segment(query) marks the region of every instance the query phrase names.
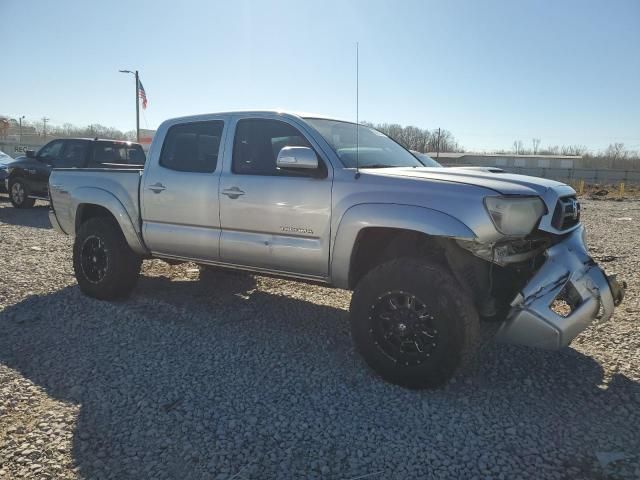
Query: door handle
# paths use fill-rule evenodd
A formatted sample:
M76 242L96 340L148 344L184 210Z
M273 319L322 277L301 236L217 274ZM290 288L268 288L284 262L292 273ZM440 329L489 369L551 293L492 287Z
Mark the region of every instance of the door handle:
M222 194L227 196L231 199L236 199L240 196L245 194L246 193L239 188L237 187L232 187L224 190L223 189Z
M152 185L147 188L157 194L158 193L160 193L166 189L166 188L162 183L158 182L153 185Z

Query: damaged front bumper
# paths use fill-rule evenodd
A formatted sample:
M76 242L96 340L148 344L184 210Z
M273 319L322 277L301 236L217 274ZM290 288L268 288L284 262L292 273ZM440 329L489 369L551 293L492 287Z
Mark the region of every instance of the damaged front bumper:
M608 277L589 255L583 239L584 227L580 226L561 242L546 250L546 261L512 302L512 307L505 322L500 328L496 336L499 341L549 349L558 349L568 345L581 332L595 320L603 322L609 320L615 308L623 300L625 284L621 284L613 277ZM554 301L567 295L571 298L569 312L564 316L551 309Z

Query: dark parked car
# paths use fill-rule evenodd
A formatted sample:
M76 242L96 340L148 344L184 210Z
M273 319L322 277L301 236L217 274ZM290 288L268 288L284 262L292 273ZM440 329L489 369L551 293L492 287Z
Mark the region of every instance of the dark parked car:
M145 154L140 144L125 141L105 140L97 139L56 139L41 147L37 153L33 151L27 151L26 156L20 157L7 166L5 183L12 205L17 208L29 208L33 206L36 199L48 199L48 182L51 171L55 168L138 168L143 166L145 162Z

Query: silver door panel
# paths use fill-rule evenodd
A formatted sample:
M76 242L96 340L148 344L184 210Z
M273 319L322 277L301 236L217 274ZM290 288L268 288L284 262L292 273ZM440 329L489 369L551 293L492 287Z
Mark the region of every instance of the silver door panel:
M220 223L218 194L219 182L225 150L225 138L228 127L228 118L223 115L210 115L193 121L224 121L216 170L211 173L188 172L178 171L166 168L159 164L161 145L153 145L154 151L149 156L150 160L145 167L140 193L144 238L149 249L155 254L172 255L204 260L219 260ZM186 118L163 123L156 134L164 139L171 126L192 122Z
M153 222L144 222L143 236L147 241L148 246L154 254L163 255L173 255L198 260L212 260L218 258L219 248L220 229L208 227L203 227ZM152 245L148 240L152 238Z
M320 239L287 236L241 231L225 231L223 235L224 239L221 243L221 257L227 261L234 259L234 264L249 266L256 266L283 271L297 272L302 274L326 276L327 271L324 267L327 263L325 256L325 250Z
M298 177L269 177L223 174L221 180L221 190L237 187L246 194L234 199L224 196L220 196L220 210L222 230L221 243L221 259L226 262L243 265L253 264L275 269L322 276L328 275L330 228L331 183L329 179L317 179Z
M284 121L297 129L306 137L317 152L322 151L314 137L310 135L304 124L272 114L237 114L230 123L226 139L224 164L220 179L220 222L222 231L220 243L220 259L224 262L237 265L254 265L276 271L285 271L304 276L327 277L329 272L329 256L331 232L331 203L333 171L331 164L327 163L328 174L326 178L318 178L287 176L265 176L236 174L232 172L232 156L236 125L239 120L249 118L260 118ZM226 195L233 190L242 195Z

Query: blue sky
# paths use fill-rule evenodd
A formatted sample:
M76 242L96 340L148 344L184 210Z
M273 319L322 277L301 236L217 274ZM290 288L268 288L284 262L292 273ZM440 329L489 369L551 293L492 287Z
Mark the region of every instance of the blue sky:
M517 138L529 147L534 136L542 139L542 145L581 144L597 150L615 141L640 150L640 0L502 0L421 0L335 0L221 1L208 0L152 1L114 0L103 2L68 0L50 1L0 0L0 16L3 20L3 72L0 76L0 114L25 115L32 121L46 115L55 123L102 124L128 130L135 128L133 79L117 70L138 68L150 102L140 124L153 129L166 118L188 114L254 108L275 108L322 113L355 120L355 42L360 42L360 119L450 130L467 150L509 148Z

